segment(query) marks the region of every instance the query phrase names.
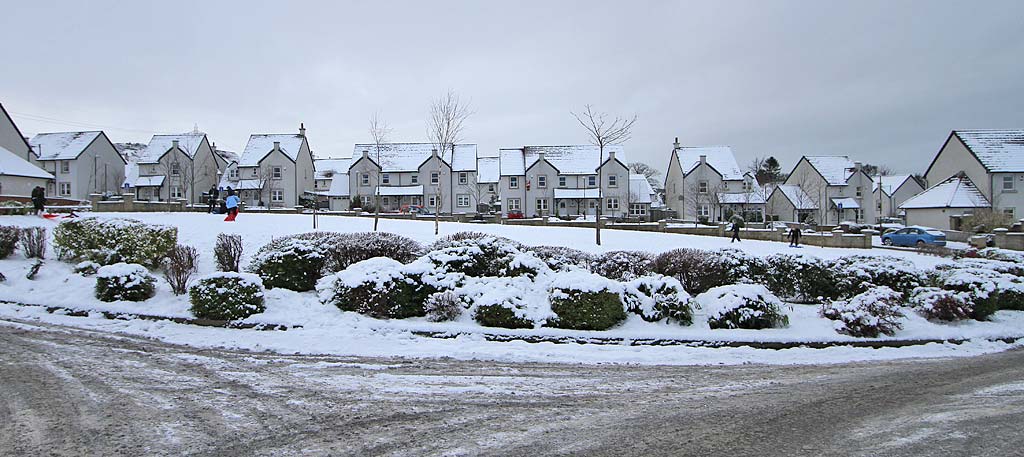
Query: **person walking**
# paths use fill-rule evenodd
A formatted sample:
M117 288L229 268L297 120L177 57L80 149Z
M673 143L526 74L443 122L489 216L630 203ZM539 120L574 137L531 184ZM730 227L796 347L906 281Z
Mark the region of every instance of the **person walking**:
M795 226L790 229L789 237L790 243L790 247L799 247L801 232L799 226Z
M739 232L744 223L744 219L738 214L735 214L729 219L732 224L732 238L730 242L741 242Z
M227 196L225 200L225 205L227 209L227 216L224 221L235 221L238 213L238 208L240 201L238 197L233 190L229 187L227 190Z
M214 214L219 194L217 187L213 185L208 192L208 211L210 214Z
M40 186L36 186L31 193L31 200L33 204L35 213L36 215L40 215L45 212L45 189Z

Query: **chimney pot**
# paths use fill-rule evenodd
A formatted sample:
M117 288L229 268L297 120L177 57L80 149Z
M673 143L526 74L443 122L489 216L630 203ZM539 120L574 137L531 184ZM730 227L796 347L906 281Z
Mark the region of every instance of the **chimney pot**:
M436 148L432 148L431 154L432 152L432 157L436 157L438 154L438 150Z
M680 145L678 137L675 137L674 144L674 149L679 149L680 147Z
M699 158L701 164L705 164L707 156L705 155L700 155Z
M280 150L280 141L274 141L273 144L274 145L273 148L275 150Z
M299 136L305 137L305 134L306 130L303 123L300 122Z
M362 152L362 156L365 158L366 156L367 158L369 153L368 149L364 149Z
M172 146L175 148L179 148L179 140L175 140L177 139L173 140L172 141Z

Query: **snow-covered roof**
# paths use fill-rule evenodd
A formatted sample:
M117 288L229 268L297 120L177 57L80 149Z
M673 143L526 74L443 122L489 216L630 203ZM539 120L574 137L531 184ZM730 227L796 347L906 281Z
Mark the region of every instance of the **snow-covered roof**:
M377 187L378 194L382 196L419 196L423 195L424 191L423 185L416 185L414 186L383 186Z
M260 180L256 179L242 179L235 181L222 181L222 183L219 187L226 189L230 187L231 189L236 190L258 190L262 188Z
M349 184L349 176L346 169L346 171L334 174L332 178L330 187L326 193L327 196L336 197L345 197L350 195Z
M136 179L132 187L158 187L162 185L164 181L165 177L164 175L158 175L154 176L141 176Z
M243 167L254 167L259 166L260 161L269 155L274 148L274 142L280 142L280 148L283 153L293 161L297 161L305 137L298 134L252 134L249 139L239 161L239 165Z
M477 183L497 183L500 179L500 159L497 157L479 157L477 160L477 172L478 174Z
M989 172L1024 172L1024 130L957 130L953 131L978 159Z
M780 191L794 206L798 210L811 210L818 209L817 204L812 197L805 192L799 185L778 185L775 191Z
M315 175L315 179L332 179L333 176L340 173L347 174L352 162L350 158L332 158L330 159L318 159L314 161Z
M139 176L139 166L137 162L132 161L125 164L125 177L124 181L120 187L125 187L125 183L129 187L133 187Z
M600 198L600 190L595 188L589 189L570 189L556 188L553 193L554 199L595 199Z
M630 203L652 203L655 199L656 195L649 181L644 175L636 174L630 174L629 178L630 192Z
M214 152L226 162L229 163L237 163L239 159L239 155L236 152L218 149L217 148Z
M753 191L749 192L717 193L718 202L722 204L764 204L765 200L764 195L758 191Z
M206 137L205 133L182 133L184 134L154 135L151 139L145 150L140 156L139 163L157 163L161 157L171 149L174 141L178 141L179 148L190 158L194 159L202 142Z
M911 179L911 175L907 174L903 174L901 175L887 175L874 177L875 187L876 190L881 189L887 196L898 190L908 179Z
M859 209L860 205L854 198L848 197L839 197L835 198L831 198L832 204L837 208L841 207L844 209Z
M805 160L822 175L829 185L846 185L847 180L853 175L855 163L846 156L804 156Z
M729 146L706 146L704 147L682 147L674 151L684 174L688 174L700 165L700 158L703 154L708 165L712 167L722 175L724 180L743 180L743 173L737 163L733 152Z
M596 173L598 167L602 165L600 149L593 145L565 145L561 146L525 146L521 148L507 148L499 150L500 163L500 172L501 176L518 175L524 175L526 170L538 161L541 156L563 175L590 175ZM609 160L613 154L617 160L625 163L624 148L620 145L605 146L603 161Z
M965 174L957 174L904 201L898 208L905 209L944 208L976 208L991 207L989 201Z
M383 172L416 172L423 163L430 158L435 145L431 143L389 143L381 145L379 163ZM451 151L438 152L442 159L452 167L453 171L472 171L476 170L477 150L477 144L455 144L453 160ZM364 151L368 151L368 157L377 162L377 148L375 144L362 143L354 146L352 157L357 158L361 157Z
M15 176L20 176L45 179L54 179L54 176L15 154L4 147L0 146L0 175Z
M37 158L42 161L57 160L74 160L94 141L103 133L99 131L83 131L81 132L65 132L41 133L34 136L29 142L32 149Z

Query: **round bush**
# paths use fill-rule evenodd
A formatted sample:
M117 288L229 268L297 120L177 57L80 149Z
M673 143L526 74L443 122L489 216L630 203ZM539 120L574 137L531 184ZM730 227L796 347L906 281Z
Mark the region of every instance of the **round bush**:
M19 241L22 228L14 226L0 226L0 259L9 257L15 250Z
M762 284L778 296L804 303L820 302L829 299L836 298L839 294L835 281L833 269L829 263L817 257L786 254L774 254L763 259L754 275L754 282Z
M567 271L571 269L589 269L591 264L595 260L592 254L579 250L571 248L559 246L534 246L527 249L544 262L545 262L550 269L557 271Z
M546 285L537 283L533 278L526 276L498 277L466 278L465 282L453 291L469 306L475 321L483 326L509 328L532 328L554 317L549 306Z
M671 277L658 275L650 275L637 278L624 284L622 299L628 311L638 315L645 321L652 322L667 320L684 326L692 324L692 314L691 297L677 280Z
M840 333L858 337L865 337L874 338L882 334L893 336L897 330L901 329L902 325L899 321L905 317L900 308L903 300L903 294L884 286L870 288L846 301L836 301L823 305L820 311L821 316L835 321L835 329Z
M837 259L833 264L838 295L845 297L853 296L865 291L872 286L884 286L905 295L910 293L914 289L923 285L924 277L916 266L909 261L892 257L858 256L850 256Z
M200 278L189 290L189 295L191 306L191 312L198 318L216 320L233 320L242 319L265 311L264 291L261 279L253 274L229 272L219 272Z
M433 293L427 298L424 304L424 309L428 320L434 322L453 321L458 319L467 307L465 301L457 294L452 291L445 291Z
M483 326L513 329L521 329L534 328L535 324L530 320L516 314L516 310L507 303L484 305L475 307L473 317L476 322Z
M500 238L486 236L479 238L472 238L446 242L449 246L429 251L423 257L435 267L445 272L462 274L471 277L506 277L527 275L531 277L548 270L546 264L531 253L521 251L517 246Z
M738 261L738 256L733 256L731 252L722 251L718 252L685 248L680 248L664 252L657 256L651 265L654 273L673 277L680 281L686 291L692 294L700 294L714 287L735 283L740 278L747 274L747 268L738 269L733 262Z
M455 246L464 246L476 244L480 240L488 239L496 241L504 245L510 246L518 250L527 250L526 246L514 240L508 238L486 233L469 231L463 231L442 237L427 247L426 251L433 251L447 248Z
M425 283L420 275L408 272L401 263L390 258L378 257L355 263L345 270L323 278L318 283L316 288L322 303L335 306L344 311L351 311L377 318L387 319L396 318L420 317L426 314L424 303L431 294L438 292L437 288Z
M408 263L416 259L423 251L422 245L412 239L396 234L384 232L358 232L341 234L331 240L334 244L329 244L326 254L328 261L326 266L330 272L340 271L357 262L376 257L387 257L403 263Z
M715 287L696 297L696 302L707 312L710 329L753 329L776 328L788 326L788 317L782 312L782 302L763 285L747 284L738 284Z
M654 256L648 252L638 251L612 251L597 255L591 263L590 271L610 279L619 280L629 280L652 273L652 264L654 260Z
M262 280L264 285L269 288L283 288L301 292L314 289L323 272L325 261L322 245L313 240L296 237L276 240L260 249L253 259L249 267L249 271L259 276Z
M583 330L606 330L624 321L627 317L621 296L622 286L601 276L581 271L555 274L550 286L550 306L556 318L548 322L550 327Z
M909 304L922 315L928 319L946 321L955 321L973 318L975 314L974 305L969 293L946 290L934 287L921 287L912 291Z
M79 274L83 276L91 276L96 274L101 266L97 263L90 261L83 261L77 264L76 264L73 270L74 273Z
M95 294L98 299L106 302L122 300L127 301L142 301L153 297L155 293L155 279L144 266L136 264L117 263L112 265L104 266L97 270L97 280L95 288Z

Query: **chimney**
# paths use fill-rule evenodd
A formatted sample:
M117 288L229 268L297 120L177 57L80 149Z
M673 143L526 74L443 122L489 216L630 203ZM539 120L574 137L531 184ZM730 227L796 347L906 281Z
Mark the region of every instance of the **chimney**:
M854 164L854 171L860 171L862 167L862 162L858 161L855 161Z
M538 161L540 161L545 159L545 151L541 150L542 151L538 151Z
M674 146L674 150L676 150L680 149L680 144L678 138L679 137L675 137Z
M700 155L699 158L700 163L702 164L706 164L706 160L707 156L705 155Z
M179 147L179 140L175 140L177 139L173 140L172 141L172 147L177 149L181 149Z
M299 136L304 137L305 137L305 134L306 130L303 123L300 122L299 135Z
M438 153L438 150L436 148L432 148L431 155L432 153L432 157L437 157Z
M273 150L275 151L279 151L280 149L280 141L274 141L273 144Z
M367 158L369 153L370 152L366 149L365 148L362 152L362 157Z
M609 157L609 161L614 160L615 160L615 150L614 152L613 150L608 152Z

